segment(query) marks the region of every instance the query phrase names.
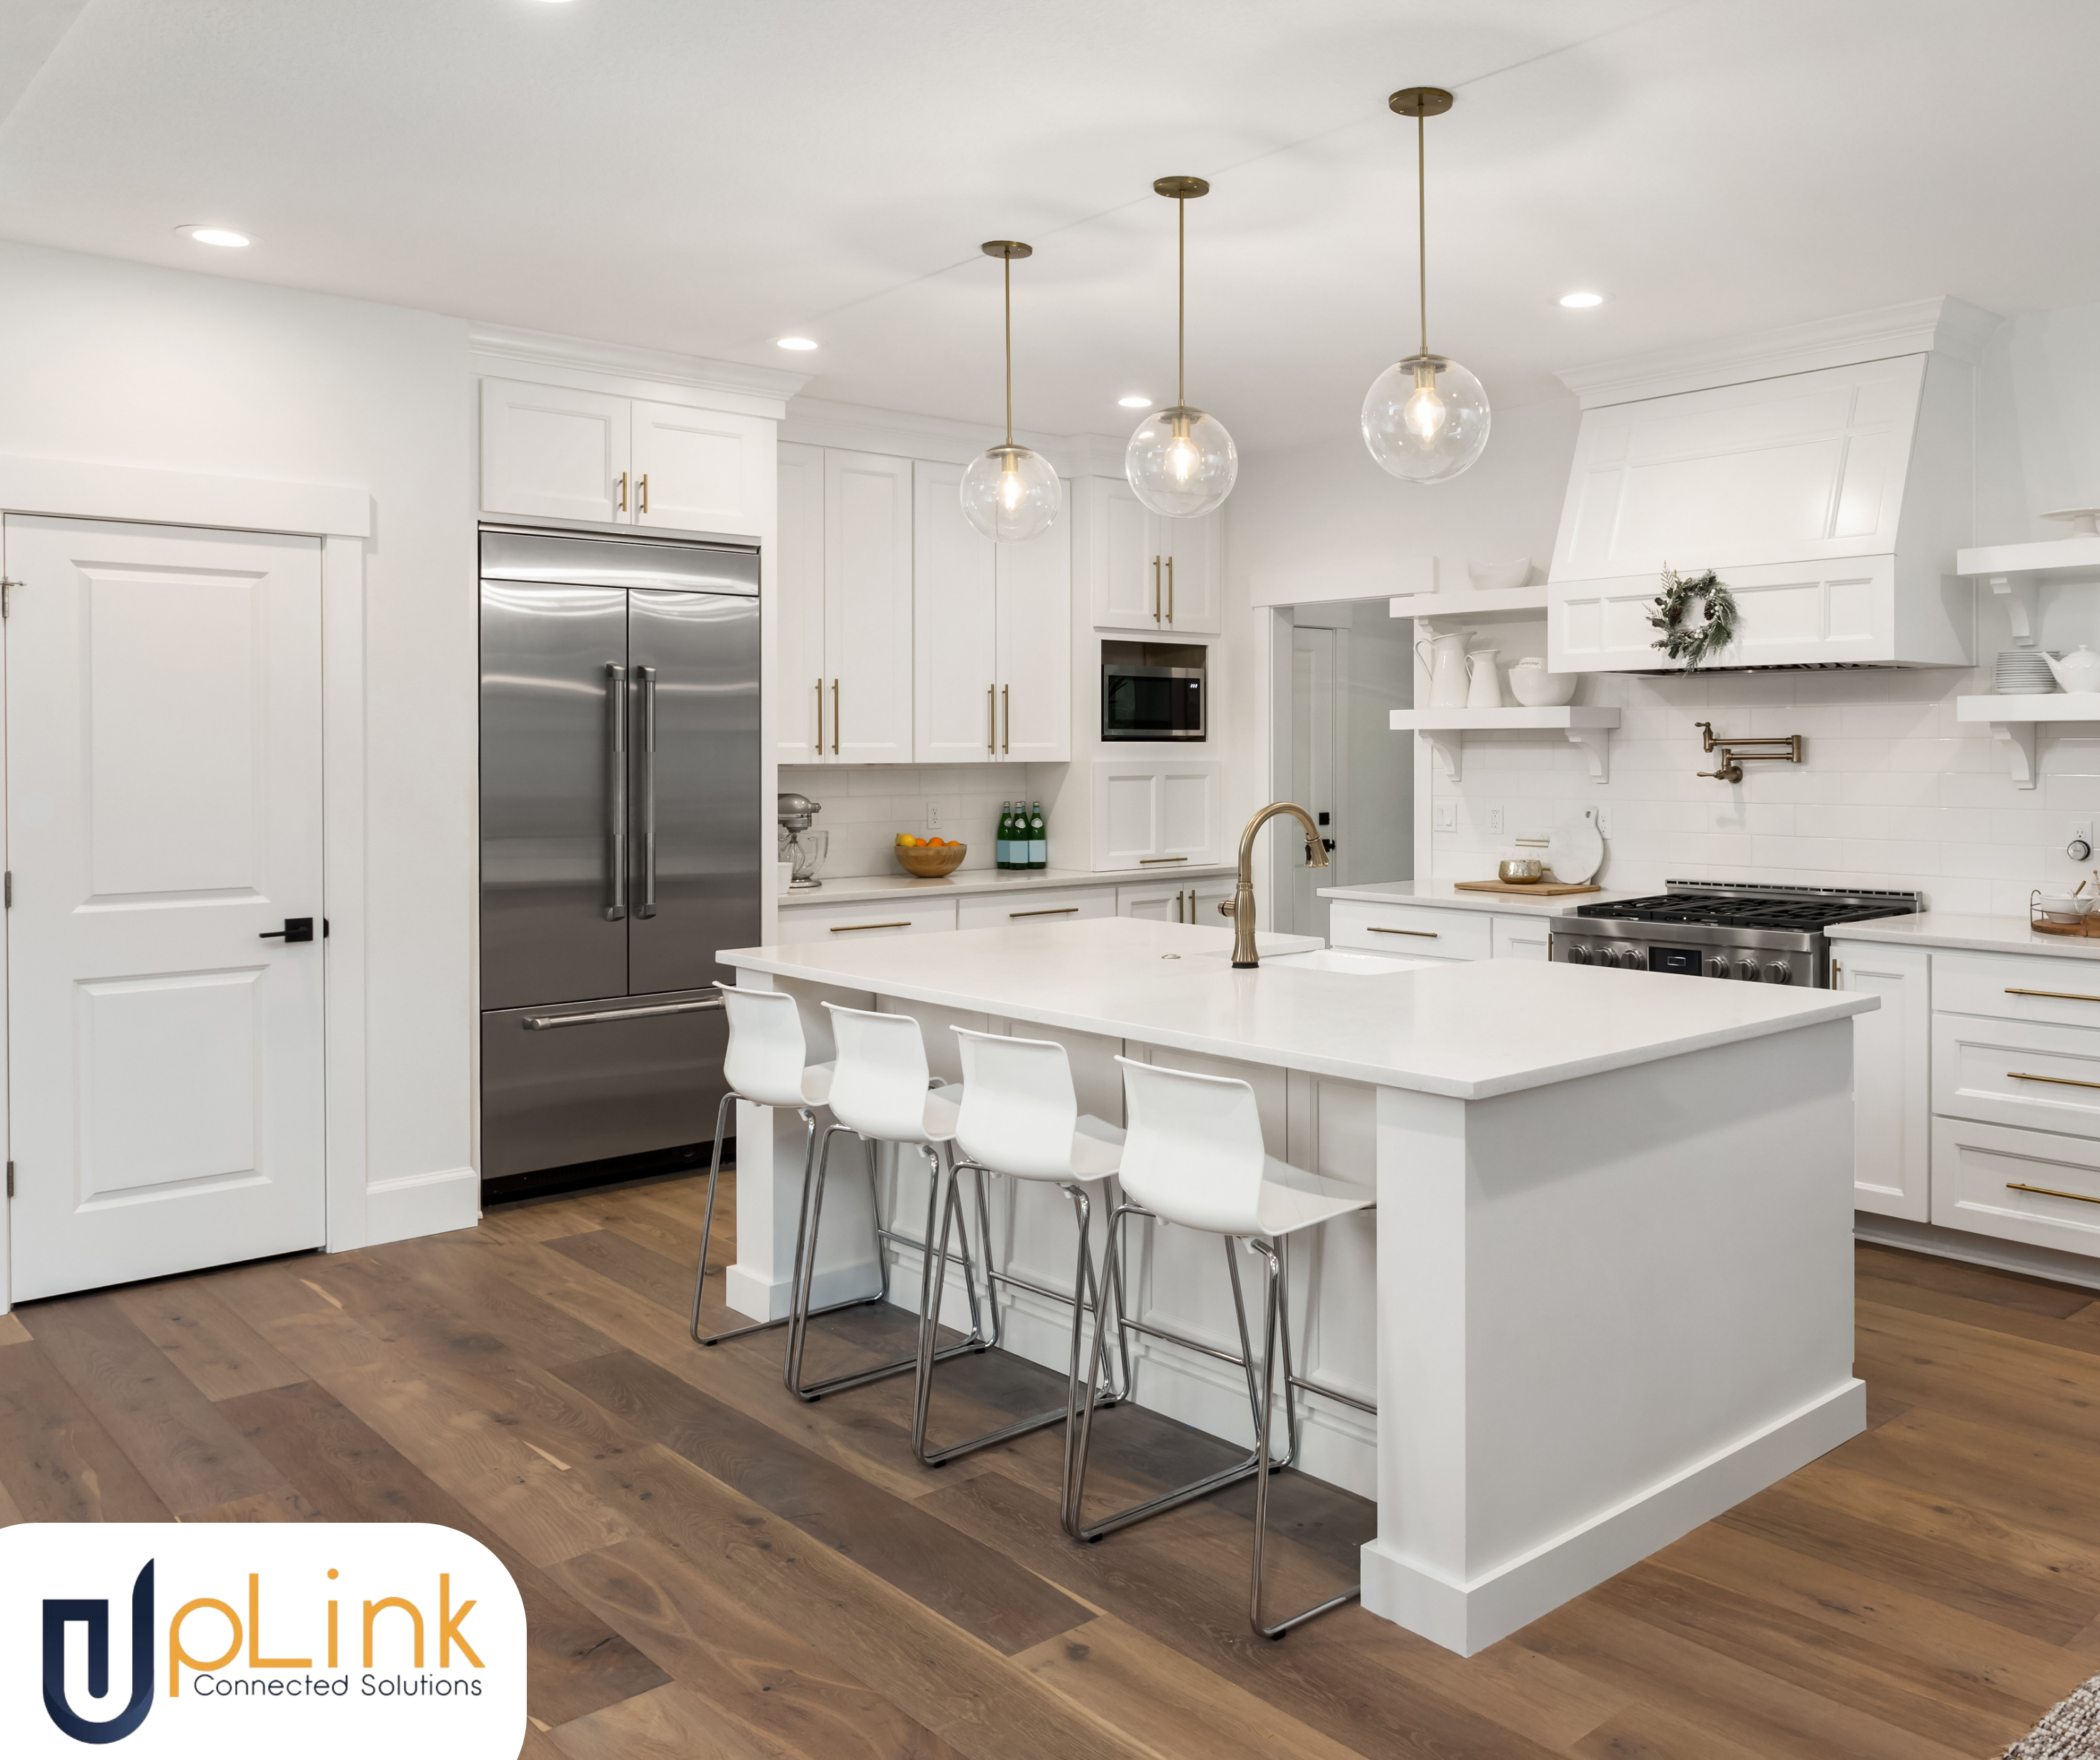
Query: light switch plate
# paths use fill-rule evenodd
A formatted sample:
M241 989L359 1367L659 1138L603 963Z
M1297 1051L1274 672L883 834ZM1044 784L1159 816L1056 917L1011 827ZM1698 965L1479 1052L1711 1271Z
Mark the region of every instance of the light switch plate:
M1432 807L1432 825L1434 829L1440 831L1455 831L1455 803L1445 799L1434 802Z

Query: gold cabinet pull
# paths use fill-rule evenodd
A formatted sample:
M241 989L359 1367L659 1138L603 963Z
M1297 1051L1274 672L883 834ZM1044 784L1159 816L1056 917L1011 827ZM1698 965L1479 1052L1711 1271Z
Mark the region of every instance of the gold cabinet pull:
M1174 559L1170 554L1166 560L1167 591L1167 607L1165 622L1171 626L1174 621Z
M628 473L624 471L619 475L617 510L622 513L628 511Z
M1010 755L1011 715L1010 685L1000 687L1002 702L1004 713L1005 735L1001 746L1002 755Z
M2054 1196L2091 1203L2100 1203L2100 1198L2084 1194L2017 1182L2006 1182L2007 1190Z
M854 932L859 931L912 926L909 920L904 921L867 923L854 925L833 926L829 929L830 933Z
M638 511L645 513L649 511L648 491L649 477L646 472L639 477L638 486Z
M840 755L840 715L839 681L835 677L832 681L832 751L834 755Z
M817 755L822 755L824 746L823 727L823 681L821 677L815 682L816 715L816 735L814 751Z
M1154 577L1154 616L1156 625L1161 622L1161 557L1156 554L1152 561Z
M1176 896L1176 922L1180 923L1185 922L1183 902L1184 895L1183 891L1178 891Z
M1411 936L1419 938L1436 939L1440 938L1440 932L1380 926L1366 926L1370 932Z
M1034 917L1051 914L1062 914L1075 913L1080 909L1077 905L1066 907L1045 908L1026 911L1009 912L1009 917Z
M1146 865L1180 863L1187 861L1189 858L1185 856L1176 856L1168 857L1154 858L1140 858L1139 865Z
M2007 1078L2011 1079L2089 1089L2100 1089L2100 1081L2085 1080L2011 1071L2006 1072Z
M987 708L988 718L987 755L995 755L997 728L996 685L987 684Z
M2100 1003L2100 995L2083 994L2008 987L2003 992L2010 996L2022 996Z

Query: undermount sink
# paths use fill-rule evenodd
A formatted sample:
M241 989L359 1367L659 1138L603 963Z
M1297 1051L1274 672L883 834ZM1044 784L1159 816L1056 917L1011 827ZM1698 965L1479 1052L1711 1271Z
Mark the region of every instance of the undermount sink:
M1359 975L1387 975L1439 962L1426 959L1388 957L1328 948L1264 957L1260 962L1263 967L1283 966Z

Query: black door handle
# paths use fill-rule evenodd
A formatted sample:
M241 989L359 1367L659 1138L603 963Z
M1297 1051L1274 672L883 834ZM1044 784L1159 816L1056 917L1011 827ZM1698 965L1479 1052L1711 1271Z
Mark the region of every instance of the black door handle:
M311 942L314 939L314 919L310 917L286 917L284 928L278 931L260 932L258 939L281 938L289 944Z

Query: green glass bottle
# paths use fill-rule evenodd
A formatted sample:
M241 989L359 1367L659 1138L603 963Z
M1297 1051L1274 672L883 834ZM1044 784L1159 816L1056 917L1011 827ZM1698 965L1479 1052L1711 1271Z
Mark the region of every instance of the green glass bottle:
M1000 869L1008 869L1014 865L1012 857L1013 808L1012 802L1002 802L996 840L995 866Z
M1040 801L1034 803L1030 812L1028 826L1027 865L1030 869L1038 870L1047 869L1048 850L1046 821Z

